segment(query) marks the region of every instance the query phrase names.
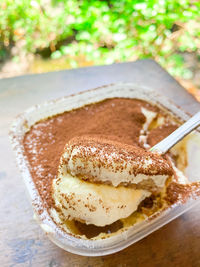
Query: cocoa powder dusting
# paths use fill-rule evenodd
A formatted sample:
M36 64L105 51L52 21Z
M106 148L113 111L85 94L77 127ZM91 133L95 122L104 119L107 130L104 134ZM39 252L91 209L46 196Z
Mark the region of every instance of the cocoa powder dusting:
M98 174L93 174L92 178L90 174L87 167L91 162L94 168L101 166L106 168L109 167L116 171L112 163L118 164L117 171L123 171L124 167L124 162L130 165L129 172L130 175L134 174L135 176L140 173L147 175L173 175L173 169L169 161L163 158L161 155L147 151L143 148L139 146L134 144L130 145L118 140L116 136L114 137L110 136L107 138L103 135L85 135L72 138L66 145L65 150L69 150L72 154L73 149L77 149L76 154L70 157L71 160L76 162L76 158L81 159L82 165L78 167L80 168L72 171L78 175L82 175L93 179L97 178ZM151 163L145 166L145 161L149 161L147 160L151 159ZM65 167L68 164L65 159L63 159Z
M62 153L65 145L72 137L88 134L102 134L107 136L111 136L128 144L138 144L138 139L142 126L145 121L145 117L141 112L141 106L149 107L149 104L142 101L130 99L121 99L116 98L103 101L102 102L90 105L58 115L46 119L37 123L31 127L30 131L26 133L23 143L26 157L27 157L30 165L30 169L33 180L42 198L44 204L48 207L52 206L51 187L52 180L56 177L60 159ZM152 110L157 108L151 107Z
M162 113L157 107L152 106L148 103L140 100L120 98L113 99L110 99L97 103L85 106L75 110L51 117L37 123L31 127L30 131L26 133L23 142L25 153L29 163L32 177L42 199L44 205L48 208L54 204L51 195L51 188L52 180L56 177L60 160L65 144L71 139L76 136L91 135L102 135L111 140L120 142L129 145L141 146L139 140L140 132L146 119L141 110L141 106L151 110ZM151 131L148 139L151 144L157 142L158 134L160 139L162 139L175 129L170 126L165 126L161 129L156 129Z
M147 143L151 146L153 146L159 142L170 134L177 129L177 125L169 124L165 124L163 125L151 130L149 134L147 139Z
M194 197L192 198L199 197L200 195L200 182L195 182L191 184L179 184L175 182L171 182L167 188L167 193L165 198L167 202L171 205L180 201L183 203L187 201L189 197Z

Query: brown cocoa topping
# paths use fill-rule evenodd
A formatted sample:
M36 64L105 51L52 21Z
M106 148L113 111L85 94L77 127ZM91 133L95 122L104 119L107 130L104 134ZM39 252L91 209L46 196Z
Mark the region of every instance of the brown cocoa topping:
M81 174L85 179L92 180L98 179L98 175L90 172L90 168L87 168L88 164L92 165L94 169L101 167L107 168L111 168L115 171L122 172L125 166L124 163L129 164L129 174L132 175L142 174L149 175L173 175L173 169L169 161L165 159L160 155L147 151L143 148L133 144L125 144L122 142L116 140L112 140L112 138L100 135L83 135L85 136L80 136L72 138L66 145L66 149L68 158L66 160L65 153L62 162L66 166L68 166L68 162L65 162L70 159L72 161L76 164L76 159L81 160L81 165L78 169L73 169L73 173L74 173L81 178ZM74 149L76 149L76 154L74 155L72 154ZM70 168L66 169L70 172Z
M105 100L99 103L88 105L78 109L51 117L41 121L32 126L29 132L26 133L23 142L25 155L27 158L30 166L30 170L33 180L45 206L49 209L53 204L53 200L51 194L51 190L52 180L56 177L60 160L65 144L74 137L88 135L100 135L111 141L119 143L126 147L133 146L140 150L141 144L139 141L140 132L145 121L145 117L141 111L142 107L161 113L160 109L140 100L132 99L117 98ZM149 131L147 142L153 145L175 130L177 126L168 124ZM179 195L187 196L189 191L193 189L183 185L171 184L167 190L167 199L169 203L173 203L177 200Z
M169 124L165 125L165 124L163 125L151 130L149 134L147 139L147 143L151 146L153 146L162 140L170 134L177 129L178 126L176 125Z
M183 203L187 201L189 197L193 197L194 198L200 196L200 182L195 182L191 184L179 184L175 182L173 182L168 185L166 194L167 193L165 198L166 200L170 205L175 203L179 202L179 201Z
M52 180L56 177L60 160L65 144L71 139L76 136L81 136L86 134L99 135L104 135L113 140L117 140L130 145L135 144L139 146L139 135L146 117L141 112L141 106L145 107L149 109L157 111L157 108L150 105L143 101L132 99L116 98L114 99L110 99L97 103L85 106L84 107L51 117L41 121L32 126L29 132L26 133L23 143L26 156L29 162L31 174L34 182L42 198L43 202L47 207L51 207L53 203L51 195L51 188Z

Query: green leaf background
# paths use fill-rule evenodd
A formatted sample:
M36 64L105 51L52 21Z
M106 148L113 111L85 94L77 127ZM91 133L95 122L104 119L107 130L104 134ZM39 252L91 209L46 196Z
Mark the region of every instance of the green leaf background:
M12 48L20 45L20 49L26 53L41 54L46 50L49 52L48 56L53 59L57 59L61 57L66 57L72 67L79 67L78 57L84 56L85 60L91 62L95 65L134 60L136 59L153 58L166 68L173 75L191 79L192 72L184 66L183 52L194 52L199 54L200 44L200 1L174 0L109 0L105 1L95 0L55 0L51 1L33 0L0 0L0 57L1 61L6 59L6 53L12 55Z

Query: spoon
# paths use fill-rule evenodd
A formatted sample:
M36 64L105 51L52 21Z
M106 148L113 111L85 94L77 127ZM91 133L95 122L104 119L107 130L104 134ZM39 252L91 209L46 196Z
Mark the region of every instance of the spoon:
M149 150L152 152L156 152L160 154L164 154L172 147L181 140L188 134L193 130L197 128L200 124L200 111L197 113L186 122L168 136L161 141L155 145Z

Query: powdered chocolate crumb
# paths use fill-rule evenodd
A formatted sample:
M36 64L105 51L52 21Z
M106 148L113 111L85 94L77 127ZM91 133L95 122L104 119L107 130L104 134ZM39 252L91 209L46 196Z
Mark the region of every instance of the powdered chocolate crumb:
M200 196L200 182L195 182L191 184L179 184L175 182L171 182L167 188L165 200L170 204L173 204L179 202L180 200L183 204L184 203L191 197L195 198L199 196Z
M45 206L49 208L54 204L51 191L52 180L56 177L60 160L65 144L71 139L76 136L91 135L102 135L111 140L116 141L129 145L141 146L139 140L140 132L145 121L145 117L141 111L141 106L153 111L163 113L157 108L144 101L134 99L114 98L115 99L110 99L94 104L88 105L84 107L51 117L41 121L32 126L29 132L26 133L23 142L25 154L29 162L31 175ZM168 127L162 129L162 136L168 134Z
M177 129L178 126L177 125L167 124L168 125L163 125L151 130L149 134L147 139L147 143L151 145L149 146L153 146L162 140L170 134Z

